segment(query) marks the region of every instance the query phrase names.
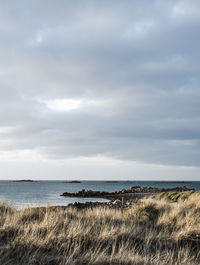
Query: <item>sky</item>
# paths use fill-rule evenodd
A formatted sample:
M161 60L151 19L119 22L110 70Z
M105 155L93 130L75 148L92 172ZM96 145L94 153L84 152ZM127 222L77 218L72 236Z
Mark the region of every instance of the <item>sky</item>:
M83 0L42 0L0 0L0 179L83 179L98 180L102 179L133 180L200 180L200 22L200 0L194 0Z

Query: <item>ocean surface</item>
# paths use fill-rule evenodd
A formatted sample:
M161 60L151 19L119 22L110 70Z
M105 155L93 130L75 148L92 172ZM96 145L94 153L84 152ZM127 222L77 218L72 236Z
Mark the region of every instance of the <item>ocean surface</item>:
M83 189L87 190L110 191L115 191L123 189L128 189L134 186L150 187L165 188L170 188L179 186L185 186L189 188L195 188L196 190L200 190L200 181L182 182L172 182L150 181L81 181L81 183L69 183L65 181L49 181L27 182L0 181L0 200L9 202L12 205L17 208L20 208L32 206L58 205L68 205L69 203L91 201L107 201L103 199L85 198L68 198L60 196L63 192L76 192Z

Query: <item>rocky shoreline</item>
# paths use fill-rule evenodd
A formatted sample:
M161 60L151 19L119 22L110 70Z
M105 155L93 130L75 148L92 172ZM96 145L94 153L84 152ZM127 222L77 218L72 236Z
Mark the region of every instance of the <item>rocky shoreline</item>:
M112 192L98 191L88 190L84 190L84 189L75 193L64 192L64 193L59 196L82 198L102 198L110 200L110 202L94 202L78 203L70 204L70 206L74 206L78 208L84 208L101 206L112 207L113 209L113 203L115 203L114 206L118 205L118 207L126 207L128 204L129 206L133 203L145 197L153 195L156 193L167 192L181 192L193 190L195 189L190 189L185 186L181 187L169 188L170 189L162 188L144 187L138 186L134 186L129 189L123 189L118 191Z
M77 202L69 204L67 207L70 208L70 207L78 209L90 209L94 208L101 207L112 209L123 209L132 207L134 205L135 201L133 200L123 201L118 199L114 201L104 202L94 202L88 201L84 203Z

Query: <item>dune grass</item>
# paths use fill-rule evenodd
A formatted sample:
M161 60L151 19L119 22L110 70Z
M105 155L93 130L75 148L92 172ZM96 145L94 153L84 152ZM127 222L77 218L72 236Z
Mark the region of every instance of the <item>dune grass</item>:
M23 209L19 211L13 209L5 203L0 203L0 265L82 265L91 264L95 265L122 264L127 265L131 264L142 265L195 265L200 264L199 248L200 242L200 195L194 193L189 196L187 200L173 204L166 201L146 201L138 203L133 207L124 211L111 209L99 208L83 210L55 208L53 207Z
M194 196L200 197L200 192L198 191L190 190L192 191L178 192L164 192L157 194L153 195L152 198L154 199L161 200L165 200L171 202L185 201L186 200L187 200L192 194L194 198Z

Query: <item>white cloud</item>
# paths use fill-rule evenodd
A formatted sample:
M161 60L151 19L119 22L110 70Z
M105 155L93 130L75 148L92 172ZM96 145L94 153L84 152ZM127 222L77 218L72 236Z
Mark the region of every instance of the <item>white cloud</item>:
M7 126L3 126L1 127L0 128L0 136L2 134L6 135L4 134L8 134L12 132L14 132L12 131L16 128L14 128L10 126L11 127Z
M176 3L173 9L174 14L179 16L191 19L200 18L199 9L200 8L200 4L198 0L179 0L177 4Z

